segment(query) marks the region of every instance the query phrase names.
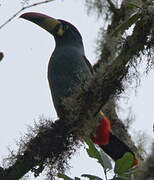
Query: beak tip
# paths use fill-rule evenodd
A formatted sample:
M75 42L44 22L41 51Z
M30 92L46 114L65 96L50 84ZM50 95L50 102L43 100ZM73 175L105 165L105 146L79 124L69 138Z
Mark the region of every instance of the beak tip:
M30 21L35 23L36 22L43 18L43 15L35 12L28 12L26 13L25 13L19 16L19 18L22 18Z
M27 17L32 13L25 13L21 15L20 14L19 18L23 18Z
M27 13L24 13L18 17L21 18L26 18L34 16L38 16L39 14L40 13L30 12L25 12Z

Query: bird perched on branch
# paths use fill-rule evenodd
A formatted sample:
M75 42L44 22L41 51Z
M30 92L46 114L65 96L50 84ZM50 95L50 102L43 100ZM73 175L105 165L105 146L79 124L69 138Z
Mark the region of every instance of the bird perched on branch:
M32 22L38 25L49 32L49 33L53 35L56 43L56 46L51 56L48 67L48 79L51 92L55 108L57 112L58 116L61 116L61 103L64 97L70 97L74 92L75 87L84 85L85 82L92 77L93 73L93 69L91 65L85 56L84 48L81 35L75 26L63 20L53 18L39 13L30 12L22 15L20 17ZM94 143L97 144L115 161L123 156L125 152L130 152L134 154L127 145L126 145L110 132L110 122L107 117L103 115L101 123L98 127L96 132L96 136L92 134L91 138Z

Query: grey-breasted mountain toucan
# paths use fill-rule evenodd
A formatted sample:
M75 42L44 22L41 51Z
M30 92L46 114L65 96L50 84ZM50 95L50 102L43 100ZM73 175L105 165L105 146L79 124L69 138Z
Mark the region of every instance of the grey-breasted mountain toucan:
M91 65L85 56L84 48L82 39L81 35L77 29L70 23L63 20L53 18L43 14L31 12L21 15L20 17L27 20L32 22L38 25L47 31L52 35L53 35L55 40L56 44L54 51L51 56L48 67L48 79L53 101L56 111L60 118L61 112L61 102L64 97L68 97L73 94L76 86L82 86L86 81L92 77L93 73L93 69ZM110 122L106 116L103 116L100 124L97 129L96 134L96 138L92 133L91 137L92 141L97 144L115 161L123 156L127 152L131 152L134 156L134 165L136 165L137 161L134 154L127 145L114 135L110 131Z

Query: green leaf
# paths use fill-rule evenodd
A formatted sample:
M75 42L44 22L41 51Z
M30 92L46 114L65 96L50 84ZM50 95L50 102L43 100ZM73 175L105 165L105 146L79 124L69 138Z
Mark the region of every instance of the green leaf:
M115 174L122 175L133 166L134 162L134 157L131 153L127 152L128 153L125 153L123 157L115 162L115 166L114 170Z
M137 13L131 17L123 23L119 25L115 31L114 31L112 35L115 36L117 36L120 31L122 31L122 32L126 30L130 27L132 26L130 25L133 25L141 16L141 14Z
M134 9L132 8L136 8L140 9L140 7L135 4L131 3L128 3L127 6L129 8Z
M97 176L95 176L87 174L84 174L80 176L89 178L89 180L103 180L103 179Z
M86 150L88 154L91 158L94 158L98 160L98 164L99 162L104 169L104 163L101 156L99 152L96 148L92 141L88 138L85 138L85 141L89 147L90 148L86 148Z
M107 155L101 148L99 152L101 156L102 160L103 158L103 163L104 167L103 165L105 172L107 170L111 170L112 169L112 165L111 160Z
M58 177L63 179L66 180L73 180L73 179L64 174L60 173L58 173Z

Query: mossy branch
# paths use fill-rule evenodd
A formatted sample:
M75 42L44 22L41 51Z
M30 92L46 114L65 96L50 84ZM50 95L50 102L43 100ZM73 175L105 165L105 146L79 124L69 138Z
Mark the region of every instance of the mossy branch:
M78 144L78 139L82 136L87 136L92 130L97 125L93 122L102 106L104 106L108 101L110 97L123 91L122 82L126 76L129 68L129 62L133 60L137 54L144 50L145 45L146 45L152 29L153 27L153 18L147 15L144 19L144 15L137 23L131 36L127 37L119 54L115 59L113 59L112 63L102 70L102 63L99 64L99 68L93 79L86 83L85 87L76 94L69 98L64 100L64 105L68 105L67 108L64 106L64 113L60 120L53 124L52 123L48 126L38 131L36 136L32 137L25 145L18 153L14 160L15 162L7 168L1 168L0 173L0 180L15 180L20 178L24 176L30 170L35 172L39 174L44 168L48 163L46 162L50 161L51 169L61 171L65 170L64 165L67 161L68 155L69 157L75 151L75 147L72 145ZM90 130L86 133L86 128Z

